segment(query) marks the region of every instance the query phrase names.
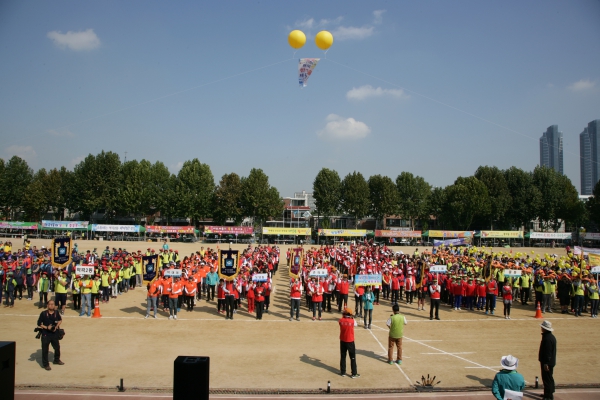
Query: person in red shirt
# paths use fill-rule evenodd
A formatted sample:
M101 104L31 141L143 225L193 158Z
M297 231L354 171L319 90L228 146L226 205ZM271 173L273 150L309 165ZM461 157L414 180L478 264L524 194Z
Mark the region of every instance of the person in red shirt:
M299 313L302 291L302 284L299 278L295 278L292 282L290 286L290 300L291 304L290 309L290 316L289 320L292 321L294 312L295 310L296 316L296 320L299 321Z
M253 313L255 309L255 291L254 293L255 286L254 282L253 282L249 279L246 284L246 290L248 305L248 311L249 313Z
M484 281L480 278L478 278L479 282L476 288L477 302L477 310L483 310L485 306L486 302L486 285Z
M197 284L192 275L186 281L184 285L185 302L188 312L193 311L194 304L194 300L197 290Z
M508 279L505 279L504 284L502 288L502 292L504 308L504 313L505 319L510 319L510 314L513 297L512 296L512 288Z
M342 312L342 307L347 307L348 301L349 284L347 275L345 274L344 273L343 277L339 283L339 287L338 289L339 293L338 306L338 312Z
M399 297L400 283L400 279L397 273L395 271L391 280L391 301L392 305L398 303Z
M225 300L224 283L224 279L220 279L219 283L217 286L217 305L218 313L224 313L225 311Z
M314 292L312 297L313 311L313 321L315 320L317 311L318 309L318 319L321 320L322 310L322 306L323 296L324 290L321 282L317 281L314 286Z
M435 319L439 321L439 309L441 293L441 286L434 280L429 287L430 295L430 320L432 320L434 316L434 309L435 311Z
M488 310L490 310L492 315L494 315L494 312L496 300L496 296L498 292L498 285L493 275L488 282L486 286L486 300L485 313L488 314Z
M340 352L341 350L340 366L341 376L346 376L346 354L348 353L350 358L352 375L351 378L357 378L361 376L357 373L356 354L354 336L354 328L357 324L353 317L353 311L347 307L344 310L342 318L340 318L338 322L340 327Z
M474 283L472 278L469 278L466 286L465 297L465 306L467 310L473 311L473 306L474 308L476 289L476 284Z
M255 289L255 293L256 315L256 319L258 320L262 320L262 316L263 312L265 297L264 295L265 289L262 282L259 282L257 287Z

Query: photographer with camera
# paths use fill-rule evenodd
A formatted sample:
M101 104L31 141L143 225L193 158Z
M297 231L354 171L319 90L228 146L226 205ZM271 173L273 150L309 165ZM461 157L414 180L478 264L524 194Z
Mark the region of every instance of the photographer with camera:
M60 313L56 309L55 301L50 300L47 305L47 309L41 313L38 319L37 325L40 330L38 336L41 335L42 353L42 360L43 368L49 371L51 370L49 363L48 356L49 346L52 345L54 352L54 359L53 363L57 365L61 365L65 364L60 359L60 345L59 341L65 333L60 328L62 321Z

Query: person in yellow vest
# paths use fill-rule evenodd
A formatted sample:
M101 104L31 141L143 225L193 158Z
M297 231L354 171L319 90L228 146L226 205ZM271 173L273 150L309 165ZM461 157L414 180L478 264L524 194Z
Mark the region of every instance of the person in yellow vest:
M95 309L96 301L100 302L101 285L100 274L95 274L93 280L92 279L91 296L91 306L92 310Z
M581 316L583 306L584 292L584 287L578 274L574 272L573 276L574 278L571 289L571 294L574 298L574 316Z
M81 311L79 316L81 317L86 314L86 306L87 308L87 314L89 318L91 315L91 298L93 286L93 282L88 275L86 275L80 280L79 285L81 292Z
M67 299L67 285L68 285L66 277L66 271L63 270L56 274L55 285L54 290L55 288L55 295L56 299L57 307L61 315L64 315L64 310L66 305Z
M115 270L116 274L117 288L117 295L119 295L123 294L123 266L119 264Z
M141 250L138 250L138 252L137 256L134 256L134 267L136 282L136 287L142 287L143 281L143 275L142 277L143 270L141 254Z
M112 267L110 268L109 269L110 280L111 294L111 298L117 298L118 294L118 271Z
M404 315L400 314L398 304L394 304L392 308L393 313L387 321L387 326L389 327L388 350L388 363L391 364L397 363L398 365L402 365L402 342L404 326L408 323ZM393 356L394 346L396 346L397 352L396 360L394 363Z
M520 293L520 297L522 305L528 305L529 297L530 299L531 279L531 275L528 271L524 271L519 279Z
M123 275L122 278L123 286L123 290L126 294L129 290L131 275L131 267L127 264L122 270Z
M37 308L45 308L47 304L48 300L48 293L50 285L50 281L48 277L48 273L46 271L42 272L41 277L38 282L38 291L40 300L39 303L39 307Z
M589 297L591 309L591 318L598 318L599 296L599 289L596 281L591 277L590 282L587 286L587 290Z
M542 287L542 314L546 311L553 313L551 306L552 306L552 294L554 293L556 282L552 275L546 275L543 282Z
M72 281L72 289L71 289L73 301L73 309L78 311L81 307L81 289L80 285L81 281L81 276L79 275L75 275L74 279Z
M102 302L104 303L108 303L110 298L110 291L111 277L110 272L109 272L107 267L104 267L102 273L100 277L102 292Z

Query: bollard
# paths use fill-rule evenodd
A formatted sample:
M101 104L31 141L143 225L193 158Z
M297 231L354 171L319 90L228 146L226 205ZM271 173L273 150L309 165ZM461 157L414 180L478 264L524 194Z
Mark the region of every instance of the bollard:
M535 378L535 387L536 389L539 388L539 380L537 375Z
M330 381L328 381L327 388L327 393L330 393L331 391L331 386Z

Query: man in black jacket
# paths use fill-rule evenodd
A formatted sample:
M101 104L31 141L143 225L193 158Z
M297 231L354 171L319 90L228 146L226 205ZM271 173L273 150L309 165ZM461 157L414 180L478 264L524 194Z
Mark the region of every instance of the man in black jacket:
M556 363L556 339L552 332L553 330L551 322L545 321L541 324L542 338L538 358L541 365L541 373L544 389L543 398L552 400L555 389L555 385L553 377L553 369Z
M37 323L38 327L41 329L42 359L43 368L49 371L51 368L49 364L48 356L49 346L52 345L54 352L54 364L59 365L65 364L60 359L60 347L58 330L62 322L61 316L57 310L54 301L50 300L47 305L47 310L41 313Z

